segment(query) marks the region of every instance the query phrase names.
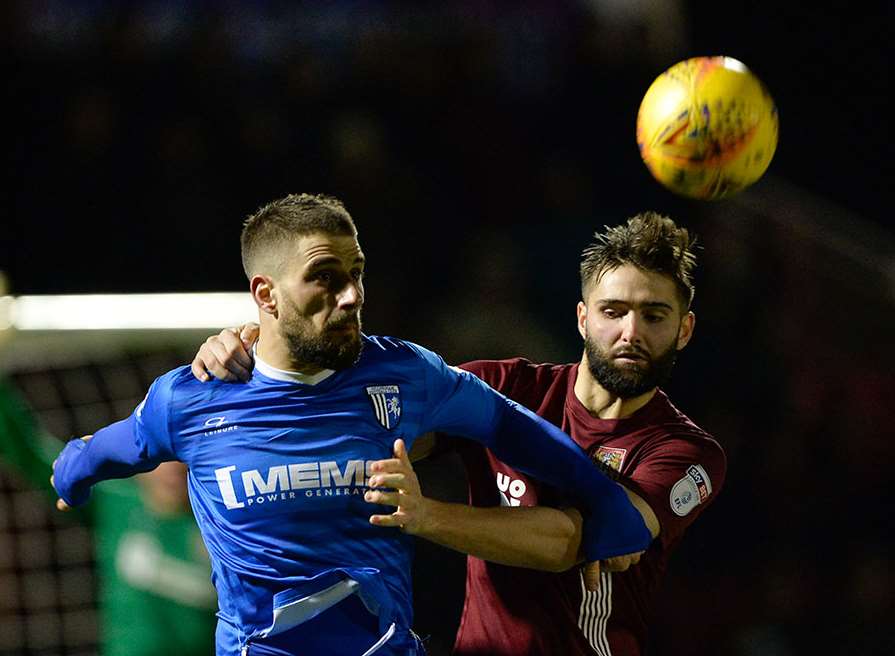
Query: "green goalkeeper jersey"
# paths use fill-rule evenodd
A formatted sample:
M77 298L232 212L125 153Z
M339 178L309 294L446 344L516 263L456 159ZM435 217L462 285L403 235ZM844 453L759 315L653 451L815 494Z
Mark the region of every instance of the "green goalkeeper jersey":
M133 480L115 480L95 486L91 504L77 511L77 516L93 528L98 570L103 654L107 656L140 656L147 655L190 656L214 653L216 595L211 583L208 556L190 510L160 514L151 510L144 502L140 485ZM0 461L55 498L55 492L50 485L51 464L62 446L58 440L40 431L26 405L9 385L0 381Z

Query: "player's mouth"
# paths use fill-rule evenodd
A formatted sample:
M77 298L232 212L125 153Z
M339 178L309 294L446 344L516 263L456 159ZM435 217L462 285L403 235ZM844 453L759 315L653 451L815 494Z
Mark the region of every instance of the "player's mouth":
M345 333L349 332L354 333L359 331L359 321L354 318L340 321L329 326L328 330L335 332L341 332Z
M614 355L612 359L621 364L636 364L648 362L648 358L642 354L636 351L623 351Z

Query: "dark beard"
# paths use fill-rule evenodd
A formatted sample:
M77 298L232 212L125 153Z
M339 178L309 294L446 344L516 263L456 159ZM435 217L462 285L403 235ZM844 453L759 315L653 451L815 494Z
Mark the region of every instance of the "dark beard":
M310 335L304 320L292 318L286 320L284 334L292 356L295 362L319 367L325 369L341 370L353 366L358 362L363 346L363 342L360 336L360 318L359 313L356 317L352 315L329 321L322 335ZM356 334L332 334L327 330L351 324L356 321L359 329Z
M585 340L585 351L590 372L603 388L622 399L634 398L663 385L669 380L675 363L678 351L673 343L664 353L650 359L645 369L621 367L615 364L612 358L587 336Z

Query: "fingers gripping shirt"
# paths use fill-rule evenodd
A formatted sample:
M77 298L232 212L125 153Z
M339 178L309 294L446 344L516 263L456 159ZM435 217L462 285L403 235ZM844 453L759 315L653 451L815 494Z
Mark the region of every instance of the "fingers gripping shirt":
M343 635L338 653L360 653L385 638L381 653L412 647L410 581L411 538L368 524L370 514L392 512L364 502L372 461L390 457L394 439L401 437L410 446L416 436L434 429L464 434L487 445L507 461L563 488L574 484L597 512L614 491L564 434L487 387L479 378L447 366L437 355L418 346L392 338L366 337L360 362L311 386L256 369L249 383L197 382L186 366L159 377L130 419L97 432L91 443L66 447L56 487L76 504L85 498L90 485L101 479L149 470L163 460L180 459L189 465L188 485L192 506L210 554L219 601L218 651L225 654L248 643L283 648L322 635L316 616ZM641 521L616 534L595 531L589 536L591 549L613 548L623 541L628 552L645 545L649 536Z

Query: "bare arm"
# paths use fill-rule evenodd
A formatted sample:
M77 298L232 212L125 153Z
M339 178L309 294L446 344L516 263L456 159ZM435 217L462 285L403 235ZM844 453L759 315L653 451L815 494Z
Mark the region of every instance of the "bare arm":
M477 507L460 504L450 504L428 499L425 514L426 520L408 532L436 543L485 560L505 565L555 572L565 571L582 560L578 552L581 536L581 515L574 509L563 511L545 507Z
M622 485L632 505L640 512L649 531L654 539L660 534L660 524L657 517L652 509L646 501L638 495Z
M582 561L580 552L582 517L575 508L559 510L547 507L477 507L437 501L423 496L401 440L395 444L395 458L376 462L373 466L374 475L370 482L371 487L389 487L394 491L376 490L367 493L366 500L398 507L392 515L373 515L370 522L380 526L397 527L406 532L470 555L501 564L555 572L563 571ZM658 535L659 525L654 513L640 497L626 490L634 506L643 514L645 522L653 537ZM640 552L604 560L603 567L609 571L622 571L639 561ZM598 569L593 574L598 578Z

